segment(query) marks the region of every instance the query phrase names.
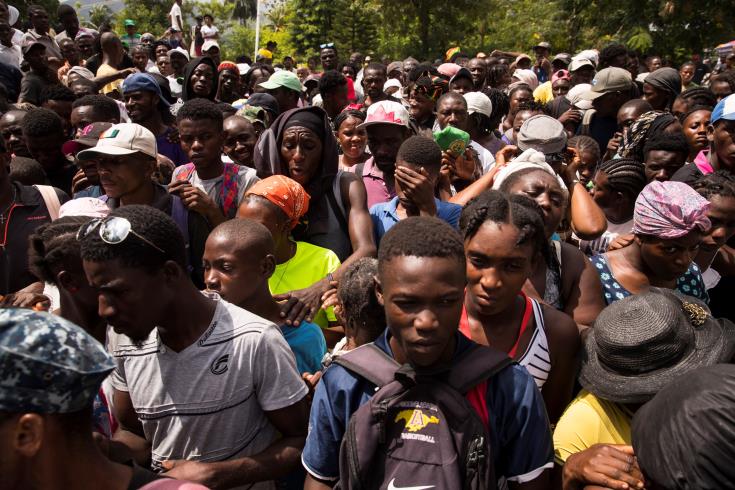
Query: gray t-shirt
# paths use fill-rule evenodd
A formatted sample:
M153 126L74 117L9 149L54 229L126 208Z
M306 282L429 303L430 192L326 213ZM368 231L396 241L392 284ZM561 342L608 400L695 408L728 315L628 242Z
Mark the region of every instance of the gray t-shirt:
M224 177L220 176L213 179L199 179L197 171L194 171L189 179L191 184L207 193L221 209L223 205L222 187L224 181ZM237 202L238 206L242 201L247 190L259 180L254 169L240 165L238 172L238 191ZM183 170L183 166L175 168L171 182L176 182L178 176Z
M186 459L209 462L235 459L260 453L274 441L278 434L263 412L278 410L295 404L305 396L308 390L297 372L294 356L279 329L275 324L212 295L218 304L210 326L196 342L179 352L172 351L161 342L157 329L153 330L148 338L137 346L126 336L109 331L108 350L115 358L117 366L112 375L112 384L116 390L128 392L134 408L143 426L145 437L152 445L152 466L159 469L162 461L169 459ZM274 489L274 482L263 482L244 488L259 489Z

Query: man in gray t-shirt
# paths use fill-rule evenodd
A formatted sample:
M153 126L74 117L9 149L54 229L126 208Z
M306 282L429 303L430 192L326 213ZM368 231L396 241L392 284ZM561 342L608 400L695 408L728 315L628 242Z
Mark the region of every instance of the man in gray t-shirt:
M154 468L167 470L166 475L215 487L263 489L275 489L274 481L297 469L307 430L307 389L296 369L295 359L277 326L214 295L202 295L188 279L183 238L171 218L150 206L129 205L114 210L108 217L84 226L80 233L83 265L91 286L97 293L100 314L114 330L109 332L108 349L118 364L111 378L114 389L114 413L121 426L116 439L128 447L140 463L150 458Z

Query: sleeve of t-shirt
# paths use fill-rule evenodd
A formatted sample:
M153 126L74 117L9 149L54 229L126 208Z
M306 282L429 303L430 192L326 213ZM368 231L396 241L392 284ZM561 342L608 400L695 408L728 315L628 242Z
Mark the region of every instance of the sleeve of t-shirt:
M321 480L329 480L333 481L339 479L339 455L340 447L346 428L351 413L345 413L349 408L349 394L339 386L341 376L346 374L340 366L332 365L325 373L316 388L310 413L309 429L304 449L302 453L302 464L311 475Z
M456 229L459 229L459 222L462 210L461 206L446 202L442 204L441 216L438 216Z
M385 233L382 222L379 217L381 209L380 204L375 204L370 208L369 213L373 223L374 236L376 245L379 245L380 240Z
M242 165L238 172L238 204L241 204L244 198L246 191L256 183L260 180L257 176L257 172L253 169Z
M21 81L21 86L19 98L19 102L26 102L30 103L34 105L40 105L40 92L38 84L33 80L27 77L23 77Z
M259 404L264 411L272 411L291 406L306 396L308 389L297 371L294 356L281 332L275 325L271 324L264 329L256 349L253 361L254 380Z
M570 455L580 452L588 448L593 444L600 442L600 419L594 408L583 400L577 398L569 405L556 425L553 436L554 450L554 457L556 462L563 465Z
M113 387L119 391L128 392L127 382L125 372L125 361L124 357L113 355L114 360L116 365L109 378ZM114 354L115 349L116 351L117 339L116 334L111 333L108 334L107 351Z
M496 476L504 476L509 482L523 483L533 481L545 470L553 467L553 448L550 427L542 397L532 377L523 367L514 364L498 373L488 384L488 408L492 428L497 435Z

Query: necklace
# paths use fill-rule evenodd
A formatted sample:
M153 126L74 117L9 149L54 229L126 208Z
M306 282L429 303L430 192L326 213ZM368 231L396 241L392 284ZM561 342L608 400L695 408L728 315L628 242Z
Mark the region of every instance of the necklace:
M10 202L0 214L0 226L4 226L9 216L6 217L6 213L10 210L15 203L16 199L16 191L15 186L12 186L12 198Z
M272 288L272 291L279 291L279 287L286 273L291 262L295 256L296 252L297 244L293 242L290 242L293 249L294 249L293 254L292 254L290 259L287 261L285 266L279 278L278 282L274 288Z

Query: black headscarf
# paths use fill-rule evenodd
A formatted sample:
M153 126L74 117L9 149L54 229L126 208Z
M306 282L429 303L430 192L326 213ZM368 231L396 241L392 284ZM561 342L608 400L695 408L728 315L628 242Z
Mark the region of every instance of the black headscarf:
M652 72L645 77L644 82L660 90L665 91L670 93L672 97L676 97L681 91L681 78L678 71L669 67L663 67Z
M211 91L207 99L215 101L218 88L218 73L217 66L211 58L207 56L199 57L192 60L186 65L184 72L184 79L182 95L182 100L187 101L191 98L196 98L190 88L191 77L196 67L202 64L207 64L212 68L214 77Z
M290 110L280 115L274 122L269 129L262 134L255 149L254 160L258 175L262 178L272 175L284 175L290 177L288 163L282 161L280 148L284 133L287 128L295 126L302 126L314 132L322 142L322 154L321 165L306 188L311 198L311 203L317 203L331 185L338 171L338 162L337 143L332 131L327 114L319 107L305 107Z

